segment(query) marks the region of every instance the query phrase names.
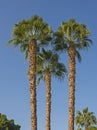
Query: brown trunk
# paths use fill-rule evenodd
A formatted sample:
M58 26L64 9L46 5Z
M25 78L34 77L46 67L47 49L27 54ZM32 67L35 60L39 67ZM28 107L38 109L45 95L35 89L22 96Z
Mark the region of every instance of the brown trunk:
M46 70L45 75L46 89L46 130L50 130L51 129L50 126L50 121L51 107L51 75L49 70Z
M85 130L88 130L88 125L85 125Z
M36 94L36 41L33 39L29 45L29 58L30 56L29 63L29 74L30 88L30 99L31 113L31 130L37 130L37 112L36 114L37 110L36 111L37 107Z
M75 73L76 75L75 66L75 48L73 43L71 43L71 44L68 51L69 63L69 74L68 78L69 82L69 110L68 125L68 130L74 130L74 120L75 106Z

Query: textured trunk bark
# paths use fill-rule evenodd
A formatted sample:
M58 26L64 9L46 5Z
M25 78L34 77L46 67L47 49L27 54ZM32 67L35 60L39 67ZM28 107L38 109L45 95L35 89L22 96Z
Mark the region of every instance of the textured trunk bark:
M74 121L75 107L75 76L76 72L75 67L75 48L73 43L71 43L68 51L69 63L69 74L68 78L69 82L69 110L68 125L68 130L74 130Z
M36 114L37 110L36 111L37 107L36 94L36 41L33 39L29 45L29 55L30 59L29 60L29 75L30 89L30 99L31 113L31 130L37 130L37 112Z
M48 69L45 73L45 77L46 87L46 130L50 130L51 129L50 126L50 121L51 107L51 75L49 70Z

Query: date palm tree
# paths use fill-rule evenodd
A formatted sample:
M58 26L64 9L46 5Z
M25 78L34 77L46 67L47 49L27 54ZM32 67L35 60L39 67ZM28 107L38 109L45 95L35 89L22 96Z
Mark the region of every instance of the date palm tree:
M90 32L86 25L76 22L75 19L71 19L67 22L62 22L61 26L58 29L55 33L54 36L55 36L54 41L54 49L57 51L61 51L62 53L62 51L66 52L67 50L68 56L68 60L69 68L68 66L69 72L68 71L69 76L68 74L69 88L69 109L68 126L68 130L74 130L74 120L75 104L75 84L76 68L76 62L75 58L78 57L78 60L81 61L81 57L79 51L79 50L83 50L84 48L88 48L92 42L89 38L90 34Z
M77 112L77 116L75 117L75 121L78 126L81 127L79 126L83 127L84 125L85 129L86 130L90 129L89 128L89 126L97 124L97 120L96 117L95 117L93 112L89 112L88 110L88 106L87 108L84 108L82 112L78 111ZM91 128L92 128L92 127L91 126Z
M63 79L65 74L66 74L66 69L64 65L65 64L59 63L58 56L57 54L54 54L51 50L45 51L43 48L42 53L39 54L37 58L37 67L36 67L38 79L38 84L42 78L43 79L45 80L46 92L46 130L50 130L51 129L50 122L51 116L50 118L51 108L51 79L52 75L53 75L58 78L61 79Z
M45 22L43 20L40 16L34 15L34 16L27 20L22 20L17 24L15 24L14 28L13 26L12 40L11 40L7 43L10 44L12 43L15 47L19 45L22 53L23 51L25 54L25 58L28 58L29 56L29 74L30 90L30 98L31 114L31 129L33 130L37 130L37 109L36 92L36 55L39 50L40 46L47 45L49 40L51 39L51 33L52 31L50 26Z

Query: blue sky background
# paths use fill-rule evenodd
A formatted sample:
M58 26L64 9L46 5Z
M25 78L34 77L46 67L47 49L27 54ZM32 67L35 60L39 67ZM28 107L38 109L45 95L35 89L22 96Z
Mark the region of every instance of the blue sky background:
M24 55L20 53L19 47L14 49L12 46L6 47L6 44L9 39L11 39L11 34L13 25L17 23L21 20L30 18L32 15L36 14L43 17L44 21L48 22L52 27L54 31L55 31L62 21L67 21L71 18L75 18L79 22L87 25L91 32L91 38L93 41L93 46L87 51L81 51L82 60L81 64L77 62L76 87L76 110L81 110L88 106L90 111L94 112L97 118L97 100L96 102L97 96L97 61L95 58L97 55L97 0L0 0L0 62L0 113L6 114L9 119L14 119L16 124L21 124L21 130L31 130L30 123L30 110L29 87L29 80L26 74L28 69L28 62L29 61L25 62ZM52 120L51 126L52 130L66 130L68 126L68 82L66 77L63 82L58 82L56 79L52 79L52 117L51 122ZM37 89L38 121L38 130L45 130L45 86L43 81ZM60 55L67 66L68 59L67 61L67 54Z

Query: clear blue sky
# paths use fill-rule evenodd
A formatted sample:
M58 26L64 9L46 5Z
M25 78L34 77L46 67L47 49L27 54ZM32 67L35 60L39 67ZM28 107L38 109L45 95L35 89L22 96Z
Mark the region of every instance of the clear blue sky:
M77 21L87 25L91 32L91 37L94 45L87 51L81 51L82 60L81 64L77 62L76 87L76 110L81 110L87 106L89 107L89 110L94 112L97 117L97 100L96 102L97 96L97 59L94 58L97 56L97 0L0 0L0 62L0 113L6 114L9 119L14 119L16 123L21 125L21 130L30 130L30 112L29 89L29 80L26 74L28 69L28 62L25 62L23 53L21 55L19 48L15 48L14 50L12 46L6 47L7 41L11 38L11 34L13 25L23 19L29 18L35 14L40 15L47 22L51 25L55 31L62 21L67 21L71 18L75 18ZM63 82L59 82L55 79L52 79L52 118L51 120L52 122L51 126L52 130L66 130L68 126L68 83L66 77ZM45 130L45 86L42 81L40 85L37 89L38 111L38 130ZM66 55L65 54L61 56L67 65Z

